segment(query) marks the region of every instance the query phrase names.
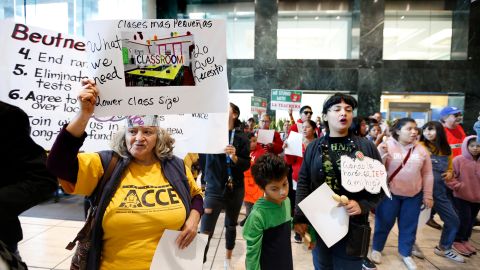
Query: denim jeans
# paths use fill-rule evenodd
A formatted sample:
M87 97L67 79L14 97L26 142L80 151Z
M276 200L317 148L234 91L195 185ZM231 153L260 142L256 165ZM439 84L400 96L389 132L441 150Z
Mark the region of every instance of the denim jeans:
M434 177L433 195L434 203L433 209L438 213L444 224L439 244L442 249L450 249L455 239L460 223L460 221L453 205L447 194L447 187L441 175L448 168L448 156L443 156L431 155L432 165Z
M474 223L479 212L480 208L480 203L475 203L471 202L455 197L454 198L454 203L457 210L460 221L460 225L457 233L454 241L462 242L463 241L468 241L471 236Z
M207 195L204 200L204 207L205 211L203 216L202 216L200 229L201 233L208 234L209 237L205 252L205 260L209 247L210 240L214 232L216 223L223 208L225 211L225 217L224 224L226 229L225 231L226 249L233 250L235 245L236 231L237 222L244 196L244 186L239 186L226 196L224 198L220 198ZM212 209L210 213L208 209Z
M373 250L379 251L383 251L388 235L396 221L398 218L398 227L399 231L398 242L398 247L399 253L403 256L410 256L414 242L415 242L418 220L423 198L423 192L420 192L412 197L400 196L392 194L392 199L384 198L377 207L375 213L375 227L372 246Z
M341 240L329 248L325 244L317 233L316 237L317 241L315 247L312 251L312 255L314 267L315 270L329 270L333 269L338 270L358 270L362 269L363 258L357 257L348 256L346 253L346 245L347 237L345 237Z

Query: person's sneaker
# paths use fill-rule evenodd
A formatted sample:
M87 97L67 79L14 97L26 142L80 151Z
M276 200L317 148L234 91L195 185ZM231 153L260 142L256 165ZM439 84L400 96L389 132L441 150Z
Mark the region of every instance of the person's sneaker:
M375 270L377 269L375 263L374 263L367 257L366 256L363 260L362 265L362 270Z
M445 257L454 261L462 263L465 263L465 261L463 257L454 250L452 249L445 250L441 250L437 245L434 250L434 253L439 256Z
M421 259L425 259L425 256L421 249L420 249L416 243L415 243L412 248L412 255L413 255L418 258Z
M458 242L454 242L452 246L453 249L458 253L463 256L471 256L471 252L462 244L464 243Z
M411 256L409 256L403 257L402 255L402 259L404 263L408 270L416 270L417 268L416 264Z
M474 254L478 253L475 251L477 251L476 247L472 245L469 241L465 241L461 243L463 244L463 246L468 250L472 253L470 254Z
M224 264L224 270L233 270L234 268L232 262L232 260L230 259L225 259Z
M429 219L426 224L427 225L435 229L440 230L442 229L442 226L439 224L433 219Z
M370 260L376 264L381 264L382 256L381 252L374 250L372 250L370 256Z
M295 243L302 243L302 237L299 235L301 234L295 233L294 238Z

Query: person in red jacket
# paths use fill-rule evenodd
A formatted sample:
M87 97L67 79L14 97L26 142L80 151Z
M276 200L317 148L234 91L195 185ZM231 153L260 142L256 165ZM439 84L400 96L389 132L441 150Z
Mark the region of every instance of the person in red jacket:
M465 139L466 135L460 123L463 119L462 115L462 111L456 107L447 106L441 110L440 115L441 118L440 121L443 124L447 138L447 140L452 150L452 158L453 158L462 154L462 149L461 149L464 138Z
M280 136L279 132L275 131L274 134L273 143L264 144L260 144L266 151L275 154L279 155L278 154L282 153L283 150L282 145L283 147L283 142ZM270 128L271 119L270 115L269 115L265 113L261 115L259 126L260 129L269 130ZM258 133L257 131L257 135L258 137Z
M304 105L306 106L301 107L299 113L301 118L297 120L296 124L292 124L289 131L288 130L288 134L292 131L294 131L298 133L302 132L302 123L308 120L311 120L313 114L313 110L312 109L309 105ZM315 130L317 137L321 137L322 133L317 124L317 128ZM292 121L293 122L292 110L289 110L289 114Z
M302 157L286 154L285 155L285 160L288 165L292 167L292 187L289 191L289 196L293 207L295 203L296 189L298 177L299 177L299 172L303 162L303 155ZM302 148L302 153L304 153L307 146L311 142L317 137L316 131L317 127L315 122L311 120L305 120L302 124L302 133L303 137ZM303 242L301 236L297 233L295 233L294 240L299 243ZM283 148L287 147L287 142L284 142ZM293 208L292 206L292 216L293 214Z

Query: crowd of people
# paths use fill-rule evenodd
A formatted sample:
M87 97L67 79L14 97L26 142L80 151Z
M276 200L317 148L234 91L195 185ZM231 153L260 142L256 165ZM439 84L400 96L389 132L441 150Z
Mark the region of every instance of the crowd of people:
M290 119L281 127L282 133L274 130L272 142L262 144L257 141L260 132L270 129L272 118L267 114L260 115L258 125L253 117L241 124L239 107L230 102L228 128L229 140L221 154L188 154L183 161L173 155L174 139L159 126L155 116L128 116L125 126L112 139L111 150L92 153L79 153L86 136L85 130L93 113L100 89L90 80L84 80L78 96L80 111L59 133L47 158L43 150L30 140L28 118L17 108L0 102L1 119L15 119L26 126L16 130L23 134L14 138L19 143L4 146L25 145L29 152L10 151L13 162L2 164L5 173L26 166L9 175L0 188L2 217L8 218L0 224L0 245L21 262L17 244L22 238L18 214L50 196L59 182L66 192L86 196L97 203L90 208L95 218L91 228L91 245L83 262L86 269L121 269L126 265L131 269L149 269L156 246L166 229L182 231L175 242L179 249L187 248L199 232L208 235L208 243L203 256L206 262L209 247L220 213L225 211L225 269L233 269L232 257L236 239L237 225L243 226L243 237L246 241L246 269L293 269L291 236L298 243L309 242L313 269L373 269L382 262L382 252L393 225L398 224L398 252L407 269L416 269L415 257L422 258L425 254L415 245L420 212L424 207L433 209L430 224L437 213L442 220L441 233L434 254L459 263L466 263L465 257L476 255L476 249L469 240L480 209L480 140L476 135L467 136L461 125L462 111L454 107L445 107L440 113L441 121L430 121L420 127L413 118L400 118L388 125L379 112L369 117L353 116L358 103L351 95L336 93L326 100L316 121L312 120L314 106L303 106L297 121L290 110ZM339 204L349 216L349 234L329 247L311 225L298 204L325 183L337 194L345 196L349 199ZM347 191L342 184L340 161L342 156L357 158L365 156L383 163L388 174L387 181L393 198L387 198L382 190L377 195L364 190L357 192ZM289 147L288 138L293 131L302 135L302 156L285 154L283 150ZM246 217L240 220L241 205L245 205ZM374 215L375 224L372 231L369 215ZM480 132L480 118L473 130ZM202 186L197 185L196 177L202 178ZM370 248L370 233L374 239Z

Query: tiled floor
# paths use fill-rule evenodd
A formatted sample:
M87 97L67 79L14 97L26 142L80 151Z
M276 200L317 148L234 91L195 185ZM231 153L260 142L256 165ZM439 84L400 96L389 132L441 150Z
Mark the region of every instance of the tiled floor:
M31 269L69 269L72 252L65 249L66 244L73 239L83 223L78 221L72 221L26 217L20 217L24 233L24 239L19 245L20 253ZM480 269L480 253L467 259L467 263L463 264L455 263L434 254L433 249L439 238L441 232L425 226L417 235L419 245L423 250L426 256L425 260L415 259L419 269ZM202 269L223 269L223 259L225 255L223 231L223 213L217 225L215 233L211 243L207 261ZM384 251L383 262L377 269L394 269L398 270L406 269L400 259L397 252L397 231L395 227L391 233ZM311 255L303 244L292 243L294 264L294 269L313 269L311 262ZM242 228L238 226L236 247L234 251L233 262L236 269L244 269L245 249L245 242L242 238ZM474 231L472 239L474 244L480 248L480 231Z

